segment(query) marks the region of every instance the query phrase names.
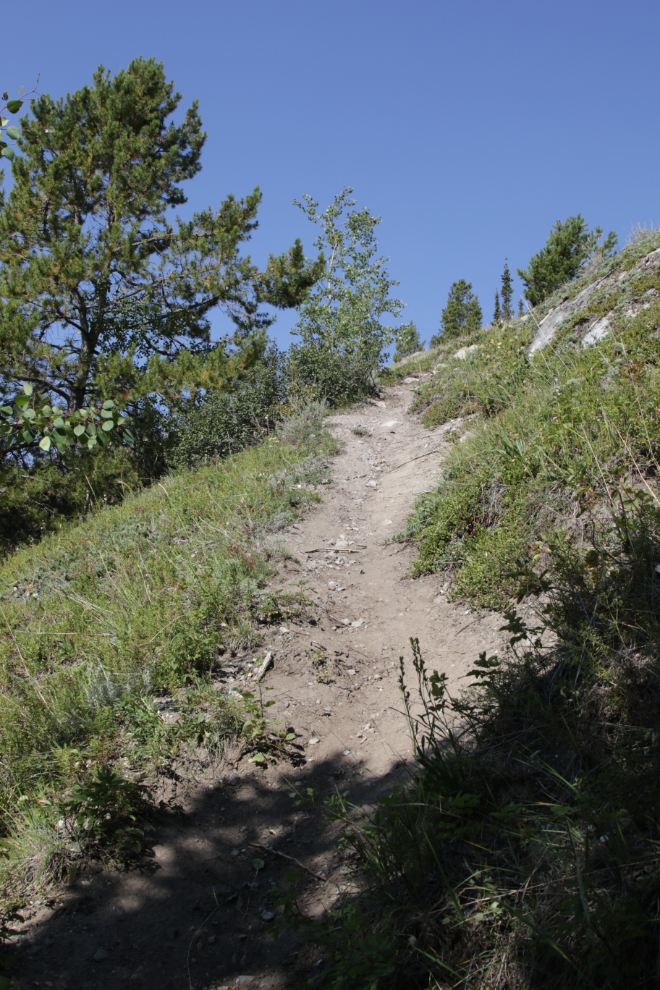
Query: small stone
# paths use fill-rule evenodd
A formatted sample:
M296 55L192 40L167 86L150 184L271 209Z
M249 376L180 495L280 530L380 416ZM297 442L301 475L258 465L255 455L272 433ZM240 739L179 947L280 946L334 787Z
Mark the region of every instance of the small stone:
M320 740L317 738L310 738L309 741L309 745L314 745L318 744Z
M403 381L404 384L414 384L419 382L419 379L414 377L405 377Z
M228 779L228 785L232 786L236 785L240 780L240 775L234 770L230 775Z
M239 975L235 981L238 986L248 986L252 984L255 980L255 976L245 975Z
M101 947L96 952L93 957L95 962L101 962L109 958L109 953L105 949Z
M287 708L290 706L290 703L287 699L284 704L284 707Z
M179 933L177 928L173 927L166 928L166 935L167 939L172 940L176 939Z
M337 583L333 581L329 581L328 584L328 589L331 590L336 590L337 588Z
M217 940L217 936L213 935L208 938L208 944L211 945L215 944Z
M350 676L355 676L356 672L354 669L349 669L346 673Z
M366 482L366 487L373 488L371 489L376 489L377 487L377 482L373 479Z
M361 619L351 622L351 626L354 628L358 628L363 624L364 620L365 619Z
M261 919L267 922L273 920L275 916L274 912L266 910L261 912Z

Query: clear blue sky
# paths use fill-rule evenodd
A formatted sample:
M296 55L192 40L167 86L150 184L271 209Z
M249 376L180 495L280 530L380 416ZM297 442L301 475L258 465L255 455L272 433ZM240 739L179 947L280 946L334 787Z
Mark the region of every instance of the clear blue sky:
M353 185L358 202L382 216L380 243L407 307L403 318L414 320L426 341L436 330L451 282L462 277L472 282L488 319L506 255L513 272L543 245L554 221L581 212L591 225L616 230L622 244L634 222L660 222L660 147L658 62L659 0L425 0L329 0L216 0L185 4L166 1L35 0L4 13L2 85L13 93L21 83L29 90L40 73L39 90L58 97L87 83L99 62L114 72L138 55L160 59L187 103L198 97L207 137L201 174L188 185L189 208L216 206L229 191L240 196L259 184L265 196L251 253L262 264L268 252L284 250L299 235L310 254L314 230L290 201L308 192L325 206L344 185ZM281 314L273 331L281 346L287 346L293 314Z

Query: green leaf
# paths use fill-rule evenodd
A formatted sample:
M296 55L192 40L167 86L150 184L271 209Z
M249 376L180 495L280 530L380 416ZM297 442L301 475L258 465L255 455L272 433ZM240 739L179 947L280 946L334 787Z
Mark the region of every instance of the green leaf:
M0 412L7 415L13 415L14 411L13 407L11 406L2 406L4 407L0 407Z
M265 763L265 757L263 753L258 753L250 758L249 762L261 764Z
M39 441L39 446L42 450L47 451L51 448L51 440L49 436L45 436Z
M265 863L262 859L256 858L252 860L252 864L256 871L258 872L265 867Z
M100 414L102 418L107 420L108 419L112 418L113 414L112 412L104 408L105 409L102 409Z
M104 410L113 409L115 404L113 400L109 399L103 403L103 407L102 407Z
M13 114L18 112L21 108L23 104L23 101L17 100L12 100L7 102L6 106L8 111Z
M1 156L6 158L10 160L13 160L15 156L13 149L8 147L4 147L0 153Z
M49 417L53 414L53 410L50 405L44 405L41 410L41 414L44 416Z
M94 435L90 435L87 442L87 447L91 449L92 448L96 445L97 441L97 437Z
M0 116L0 127L4 127L9 123L8 118L3 117L5 116Z
M65 420L60 416L58 416L54 421L53 423L54 427L60 429L65 427Z
M26 443L32 443L35 439L33 434L26 428L22 432L22 436Z
M23 391L25 395L30 396L32 395L34 389L32 384L25 382L23 382Z
M102 425L102 430L106 432L107 432L113 429L114 425L113 421L111 420L106 420Z
M85 432L85 426L83 425L77 425L74 429L73 431L76 437L78 437L82 436Z
M9 137L13 140L17 140L20 136L21 132L19 127L15 125L10 125L12 126L7 127L6 132Z
M35 418L36 414L34 408L29 407L24 410L23 415L25 419L31 420Z

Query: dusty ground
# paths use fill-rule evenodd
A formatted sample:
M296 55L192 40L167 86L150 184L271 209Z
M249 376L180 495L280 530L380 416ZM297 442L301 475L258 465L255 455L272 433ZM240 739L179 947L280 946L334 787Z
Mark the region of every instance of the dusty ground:
M261 683L273 705L268 713L296 731L297 758L260 768L241 759L210 766L201 752L198 773L174 769L160 790L175 810L163 817L151 834L153 845L137 866L122 872L100 866L81 875L69 889L35 904L12 948L19 960L16 986L111 990L127 985L157 990L248 986L278 989L291 986L294 962L323 967L323 954L301 946L294 934L272 938L276 895L269 893L299 861L306 869L297 900L302 912L316 916L355 884L352 863L336 851L337 828L324 828L321 811L291 799L291 782L301 793L311 786L317 798L340 788L356 803L367 802L389 785L411 754L397 681L399 656L410 657L409 636L418 637L429 666L447 673L451 692L460 692L464 676L481 650L498 649L501 617L446 602L442 577L407 578L413 552L400 544L385 544L402 526L418 493L432 488L449 442L456 442L459 424L428 431L406 414L415 386L413 382L384 390L382 401L330 419L330 428L346 445L333 467L333 484L324 490L324 503L281 537L291 556L272 585L274 591L303 589L316 604L302 620L271 630L265 648L272 650L273 666ZM245 687L246 676L235 663L221 674L222 686Z

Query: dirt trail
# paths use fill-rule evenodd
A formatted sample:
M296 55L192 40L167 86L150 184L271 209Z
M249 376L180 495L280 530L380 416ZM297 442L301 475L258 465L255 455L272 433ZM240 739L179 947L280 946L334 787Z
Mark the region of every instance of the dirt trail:
M271 887L286 884L286 874L298 861L306 870L298 886L300 910L316 917L354 884L352 863L335 850L336 829L325 828L319 807L296 805L290 796L292 782L302 793L310 786L318 799L340 787L356 803L367 802L390 783L411 752L397 684L399 655L410 657L409 636L417 636L430 667L447 673L451 692L460 691L461 679L481 650L498 648L501 617L447 603L441 577L407 578L414 551L399 544L383 544L402 527L418 493L433 488L453 424L429 432L406 413L416 383L384 389L383 400L329 420L330 429L346 445L333 464L333 484L326 489L324 503L281 536L289 556L271 590L304 590L317 605L305 618L271 630L266 648L272 651L273 666L261 683L274 703L268 713L296 730L296 758L263 767L230 758L212 766L202 751L196 767L184 762L162 777L160 795L182 810L166 815L152 832L152 845L138 866L124 872L99 865L80 876L63 894L35 904L12 948L19 958L17 988L44 986L70 990L142 987L152 990L245 987L282 988L290 986L293 963L323 967L321 957L289 934L274 941L272 927L277 912ZM242 688L250 681L227 665L220 682Z

